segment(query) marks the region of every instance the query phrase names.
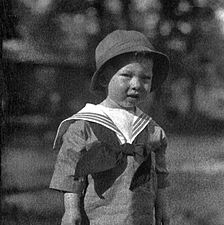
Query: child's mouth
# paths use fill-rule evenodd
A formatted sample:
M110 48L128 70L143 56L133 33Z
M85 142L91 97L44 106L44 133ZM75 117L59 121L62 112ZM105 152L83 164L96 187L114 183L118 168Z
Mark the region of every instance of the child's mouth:
M138 99L139 97L139 95L137 94L131 94L127 96L134 99Z

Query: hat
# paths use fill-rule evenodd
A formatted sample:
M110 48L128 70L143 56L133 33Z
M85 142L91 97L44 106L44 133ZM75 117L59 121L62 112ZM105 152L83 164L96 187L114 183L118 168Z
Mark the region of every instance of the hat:
M160 87L166 78L168 74L169 68L169 60L167 56L160 52L154 50L153 46L146 37L141 33L137 31L132 30L126 31L128 30L116 30L106 36L98 45L95 52L96 70L92 78L90 86L90 90L95 93L98 94L102 93L102 88L99 84L99 78L102 71L111 60L118 56L128 53L144 52L146 58L148 54L153 60L153 77L152 81L151 92Z

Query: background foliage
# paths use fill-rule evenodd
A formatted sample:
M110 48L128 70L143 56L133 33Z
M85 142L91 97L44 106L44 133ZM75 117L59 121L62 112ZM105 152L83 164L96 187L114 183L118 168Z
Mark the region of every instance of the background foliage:
M87 0L83 1L77 0L49 0L45 1L23 0L12 0L3 2L3 8L5 12L3 19L3 56L6 60L5 67L5 76L8 93L5 109L11 115L40 114L53 117L69 115L81 108L87 100L95 102L100 100L88 93L89 80L94 71L94 50L99 41L107 34L115 29L134 29L143 32L152 42L157 49L167 54L171 60L171 68L169 77L162 90L157 91L148 104L142 107L152 114L159 109L160 114L156 113L157 119L165 126L171 128L179 124L181 119L194 122L203 117L217 121L224 121L224 95L223 91L224 83L224 69L223 65L224 55L223 17L224 17L223 1L195 0L138 0Z

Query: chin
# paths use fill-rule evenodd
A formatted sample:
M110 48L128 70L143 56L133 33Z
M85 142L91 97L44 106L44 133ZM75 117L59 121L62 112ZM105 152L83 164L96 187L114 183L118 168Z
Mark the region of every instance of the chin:
M123 107L126 108L131 108L136 107L137 103L133 102L134 103L129 103L123 104Z

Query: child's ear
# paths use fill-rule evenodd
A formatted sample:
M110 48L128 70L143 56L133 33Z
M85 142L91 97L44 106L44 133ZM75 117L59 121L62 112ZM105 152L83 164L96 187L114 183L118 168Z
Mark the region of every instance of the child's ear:
M103 73L102 73L99 78L99 85L104 88L106 88L108 86L108 82L106 78L106 75Z
M102 71L99 78L99 85L105 88L107 87L113 75L114 71L114 69L112 65L107 65Z
M108 84L106 80L105 79L100 81L100 86L103 86L101 87L106 88Z

